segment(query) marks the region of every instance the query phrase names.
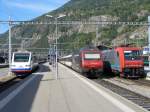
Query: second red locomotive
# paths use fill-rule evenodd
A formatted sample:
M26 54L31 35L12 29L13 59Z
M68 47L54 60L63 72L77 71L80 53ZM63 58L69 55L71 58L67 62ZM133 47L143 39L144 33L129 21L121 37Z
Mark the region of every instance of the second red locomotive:
M129 78L132 77L130 78L137 77L135 78L143 77L145 76L144 69L144 65L143 60L141 54L141 49L136 47L119 47L112 49L108 50L104 50L103 52L103 56L102 56L104 63L105 61L105 66L106 66L104 71L106 72L110 71L110 72L112 71L116 73L120 74L121 77L125 77Z

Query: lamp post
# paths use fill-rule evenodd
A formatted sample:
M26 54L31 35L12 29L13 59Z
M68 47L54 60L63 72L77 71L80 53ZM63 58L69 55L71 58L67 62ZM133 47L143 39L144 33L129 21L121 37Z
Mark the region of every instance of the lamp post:
M56 81L58 78L58 40L57 42L58 36L58 23L57 23L59 18L65 17L67 15L60 15L56 17L51 15L45 15L48 17L56 19L55 20L55 26L56 24L55 33L56 38L55 41L55 48L56 46L55 51L55 57L56 55L55 59L56 71Z

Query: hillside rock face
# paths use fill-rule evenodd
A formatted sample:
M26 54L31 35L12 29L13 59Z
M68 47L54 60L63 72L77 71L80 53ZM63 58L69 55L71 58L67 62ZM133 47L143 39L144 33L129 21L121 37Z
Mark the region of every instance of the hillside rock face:
M116 38L112 40L112 44L114 45L118 45L127 44L133 43L137 45L139 45L137 44L141 45L141 40L144 40L143 44L142 42L143 46L144 46L148 44L148 26L142 26L136 29L132 32L128 33L125 33L116 37Z
M108 26L106 25L102 25L104 24L100 25L94 25L90 24L92 25L80 25L78 29L79 29L78 32L83 33L97 32L96 31L97 26L99 28L101 28ZM100 16L93 16L88 19L88 21L116 21L119 19L117 17L113 17L108 15L102 15Z
M51 12L47 13L55 16L63 13L67 15L65 18L60 20L71 21L81 20L82 21L130 21L128 22L137 21L135 22L147 21L147 17L150 13L150 0L96 0L71 0L63 6ZM115 25L86 25L80 24L82 25L58 25L58 34L60 42L66 42L66 43L71 41L75 43L82 41L83 45L89 43L89 42L94 42L106 44L110 45L115 43L116 44L120 42L123 42L127 40L133 40L138 39L136 40L144 39L146 40L148 34L147 33L147 27L145 26L137 26ZM21 39L18 38L32 38L32 42L31 40L26 40L26 47L34 47L45 48L49 47L49 43L52 43L55 39L56 38L55 31L55 25L18 25L12 28L12 33L13 43L21 43ZM45 14L32 21L46 22L50 21L48 17L46 19ZM65 45L65 48L73 48L73 46L82 46L80 45ZM5 38L8 36L8 32L4 33L6 34L0 35L0 36ZM92 36L92 41L90 39L84 38L88 35ZM7 39L2 39L4 40L0 42L5 44L6 40ZM140 44L144 46L144 43Z

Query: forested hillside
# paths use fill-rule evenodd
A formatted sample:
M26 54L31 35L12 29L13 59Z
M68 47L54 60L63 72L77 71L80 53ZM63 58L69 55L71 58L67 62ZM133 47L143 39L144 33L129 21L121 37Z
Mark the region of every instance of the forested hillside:
M85 21L92 20L94 21L105 20L124 21L135 22L147 21L147 18L150 13L150 0L71 0L63 6L59 8L58 9L48 13L47 14L52 14L50 15L56 16L60 14L66 14L67 16L60 20L73 20L71 21L78 20ZM117 40L121 39L121 40L126 38L126 39L131 41L134 40L135 42L135 38L140 39L138 38L143 39L141 44L139 45L145 45L144 41L147 37L147 27L145 26L137 26L115 25L106 25L102 26L90 25L59 25L58 32L60 36L58 42L62 43L60 47L64 49L70 49L70 48L74 49L79 48L85 45L90 44L95 42L96 32L96 28L98 27L98 40L96 40L99 43L107 44L108 45ZM40 47L44 48L49 47L48 39L48 37L50 41L50 38L54 36L55 30L55 25L19 25L12 28L12 34L14 44L17 41L21 41L16 39L19 37L24 38L34 38L34 40L29 42L27 42L27 47L29 43L32 47ZM47 22L51 20L45 16L46 14L45 14L33 20L36 21L42 21ZM1 43L6 43L6 37L8 37L8 32L4 33L6 34L0 35L0 36L5 38L1 40Z

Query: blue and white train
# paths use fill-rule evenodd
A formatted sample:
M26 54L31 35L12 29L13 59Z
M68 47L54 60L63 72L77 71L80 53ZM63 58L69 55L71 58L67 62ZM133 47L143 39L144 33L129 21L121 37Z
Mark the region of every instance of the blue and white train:
M11 71L12 72L16 74L18 76L23 76L31 73L35 70L37 69L38 65L37 59L34 58L36 57L32 55L32 52L24 51L17 51L19 52L14 52L12 56Z

